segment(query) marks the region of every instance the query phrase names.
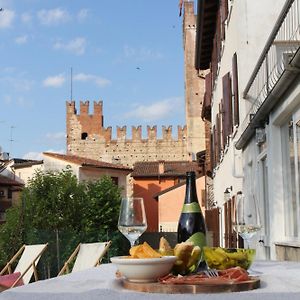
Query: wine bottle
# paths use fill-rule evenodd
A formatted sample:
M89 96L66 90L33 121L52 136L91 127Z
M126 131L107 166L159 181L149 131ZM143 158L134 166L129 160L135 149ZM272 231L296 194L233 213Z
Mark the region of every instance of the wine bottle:
M204 258L203 252L203 248L206 244L206 224L199 204L196 189L196 177L195 172L187 172L186 177L186 192L183 206L178 225L178 229L177 233L178 243L188 241L193 243L201 248L201 261L199 265L199 269L204 268L206 265Z

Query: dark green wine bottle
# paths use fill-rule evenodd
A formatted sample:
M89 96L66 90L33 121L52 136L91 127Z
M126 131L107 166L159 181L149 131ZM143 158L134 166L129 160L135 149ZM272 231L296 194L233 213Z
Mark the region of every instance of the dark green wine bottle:
M182 210L178 224L178 243L189 241L193 242L195 246L199 246L201 249L201 253L203 253L203 247L206 246L206 224L199 204L196 189L196 177L195 172L187 172L186 177L186 192L183 206ZM204 255L201 255L201 262L199 267L205 267Z

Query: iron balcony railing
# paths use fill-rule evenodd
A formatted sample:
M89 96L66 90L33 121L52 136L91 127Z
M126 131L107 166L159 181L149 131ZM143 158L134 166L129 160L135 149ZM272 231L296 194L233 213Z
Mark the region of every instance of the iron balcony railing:
M243 149L255 132L255 128L261 127L271 110L276 104L278 100L291 82L299 72L298 66L300 57L299 53L300 43L300 0L288 0L285 4L270 36L268 40L245 89L242 96L252 104L244 120L240 126L241 135L236 145L236 149Z

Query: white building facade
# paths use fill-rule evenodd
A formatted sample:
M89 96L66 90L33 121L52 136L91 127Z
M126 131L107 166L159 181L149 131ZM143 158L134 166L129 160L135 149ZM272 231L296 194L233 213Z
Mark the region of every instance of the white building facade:
M195 65L201 70L209 68L211 72L207 77L207 96L210 100L211 112L214 196L215 202L223 211L225 202L224 193L228 189L233 197L238 191L242 191L246 198L254 197L259 205L262 228L257 237L257 257L264 259L295 259L296 255L287 258L289 249L297 250L300 246L300 49L300 0L281 0L273 1L246 0L242 1L232 0L211 1L203 0L198 2L198 60ZM216 15L214 32L208 35L205 23L214 8ZM224 243L225 220L222 216L220 236ZM205 47L205 42L213 43L208 51Z

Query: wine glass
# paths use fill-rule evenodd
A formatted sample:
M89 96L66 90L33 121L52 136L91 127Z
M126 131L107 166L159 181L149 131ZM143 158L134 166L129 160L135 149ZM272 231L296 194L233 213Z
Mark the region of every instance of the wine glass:
M144 205L143 198L135 198L124 198L121 200L121 204L118 223L118 228L121 233L128 239L131 245L133 247L137 239L144 233L147 228L147 223Z
M262 228L258 204L254 195L250 195L247 199L240 191L237 195L236 200L234 207L233 220L233 228L243 239L246 244L247 248L249 248L250 243L253 238L256 234Z

